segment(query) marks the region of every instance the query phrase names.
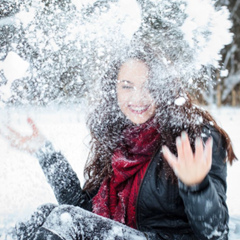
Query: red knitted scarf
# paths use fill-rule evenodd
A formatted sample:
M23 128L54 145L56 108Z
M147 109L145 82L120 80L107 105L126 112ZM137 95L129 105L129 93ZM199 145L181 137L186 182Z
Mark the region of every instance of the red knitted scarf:
M93 199L93 212L104 217L110 218L136 229L136 205L139 188L149 163L158 146L160 135L157 128L155 127L149 121L138 126L129 127L123 131L123 142L115 151L112 157L112 163L113 173L110 179L108 178L104 180L97 194Z

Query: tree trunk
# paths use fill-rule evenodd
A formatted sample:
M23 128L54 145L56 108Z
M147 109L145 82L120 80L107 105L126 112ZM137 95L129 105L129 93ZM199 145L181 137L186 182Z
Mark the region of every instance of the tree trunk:
M236 92L233 88L232 93L232 106L236 106Z
M217 86L217 107L221 107L221 86L219 83Z

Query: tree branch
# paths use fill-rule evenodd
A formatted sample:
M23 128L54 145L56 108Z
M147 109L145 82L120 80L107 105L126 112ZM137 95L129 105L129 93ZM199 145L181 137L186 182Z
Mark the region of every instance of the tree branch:
M231 19L237 10L240 4L240 0L237 0L231 12L230 18L231 16Z
M231 56L237 49L237 45L235 43L234 46L233 44L227 53L224 61L224 68L227 68L228 63Z

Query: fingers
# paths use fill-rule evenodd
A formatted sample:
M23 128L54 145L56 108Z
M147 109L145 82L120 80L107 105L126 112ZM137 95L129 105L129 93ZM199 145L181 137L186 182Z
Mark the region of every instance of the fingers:
M180 165L182 161L191 160L193 160L193 153L190 144L188 136L186 132L182 132L181 137L177 137L176 142L178 157L178 158L170 152L170 150L165 146L163 146L162 151L163 149L163 154L165 158L173 169L176 168L177 168L178 162Z
M32 118L29 117L28 116L27 121L30 125L34 125L34 120L33 122Z
M21 140L23 137L16 131L12 128L8 126L5 126L4 132L1 132L1 134L7 141L8 139L8 141L12 147L18 147L20 145L21 141Z
M176 156L173 154L171 152L167 146L163 146L162 149L164 158L168 161L169 164L173 169L175 172L178 164L178 162Z
M195 142L195 157L196 161L198 161L202 160L206 162L204 163L211 167L212 159L212 144L213 142L211 136L207 141L204 149L203 144L203 143L202 139L198 137Z
M193 154L192 150L188 136L186 132L182 132L181 137L177 137L176 142L178 157L178 161L184 161L188 159L188 160L192 160L193 158Z
M193 154L189 139L187 134L184 130L184 132L182 132L181 137L182 146L182 150L184 157L183 159L187 160L188 159L193 159Z
M18 138L22 136L19 134L19 133L9 126L6 126L12 136L13 134L15 138L16 136Z
M177 137L176 139L176 143L178 156L178 160L180 161L184 159L184 155L182 143L183 143L181 139L181 137Z
M206 143L204 148L203 142L201 138L197 138L195 141L195 153L193 154L189 139L186 133L181 135L181 137L176 138L176 143L177 147L178 157L171 153L168 147L163 146L162 151L163 149L163 155L166 160L172 168L176 175L181 181L187 185L192 185L199 184L204 178L208 173L211 168L212 162L212 138L209 138Z
M31 126L33 130L33 134L30 136L24 136L22 135L17 131L8 125L5 125L2 131L1 130L1 135L6 139L8 140L11 146L17 147L26 142L30 140L38 135L38 130L33 121L31 118L26 119Z
M35 136L39 135L38 134L38 129L35 124L33 120L29 117L28 116L27 121L30 125L32 127L33 133L32 135Z
M199 137L197 137L195 141L195 159L198 160L202 159L203 157L203 151L204 151L202 139Z

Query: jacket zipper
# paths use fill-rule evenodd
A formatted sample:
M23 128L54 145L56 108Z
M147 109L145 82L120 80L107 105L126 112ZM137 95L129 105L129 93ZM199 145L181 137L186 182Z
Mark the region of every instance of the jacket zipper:
M155 157L160 150L160 146L155 152L152 158L151 159L149 164L146 170L143 178L140 185L137 197L136 206L136 217L135 215L136 219L136 225L138 230L139 230L138 221L137 214L138 216L138 207L139 203L138 205L139 199L139 195L141 194L139 194L142 188L142 185L149 169Z

